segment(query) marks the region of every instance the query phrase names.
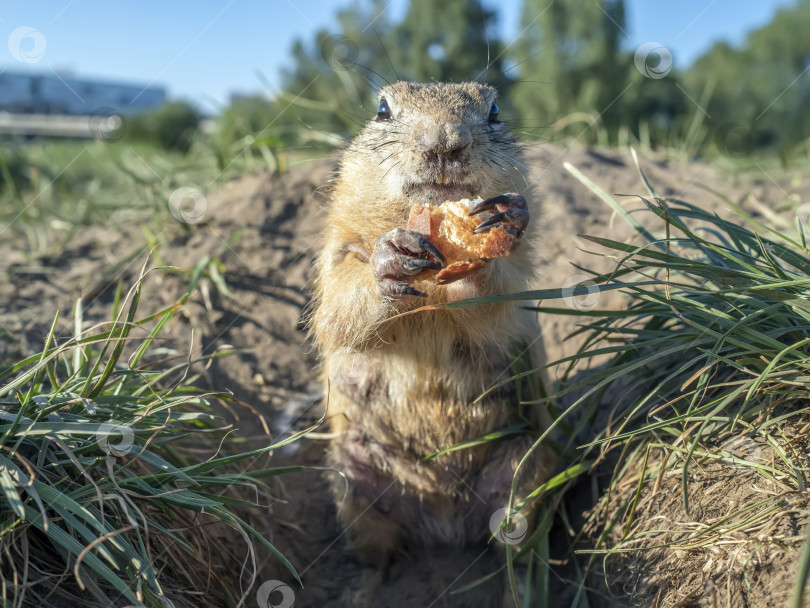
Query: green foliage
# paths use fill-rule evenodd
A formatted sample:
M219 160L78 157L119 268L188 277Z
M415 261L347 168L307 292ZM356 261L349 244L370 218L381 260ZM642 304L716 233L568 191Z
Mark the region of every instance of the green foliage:
M643 200L663 228L664 237L654 237L628 216L639 237L632 245L598 236L584 237L604 247L619 263L610 275L593 274L602 289L619 285L630 301L626 310L590 311L590 320L577 332L587 336L583 347L569 360L584 361L598 355L612 355L608 362L565 389L583 395L568 410L594 411L604 402L605 393L630 397L614 402L610 430L598 429L581 447L582 459L595 449L603 456L611 450L618 456L609 485L591 519L613 500L604 525L622 524L620 538L611 545L605 542L607 531L598 532L597 548L582 553L602 558L659 547L674 549L706 547L713 550L722 535L733 531L735 538L759 547L758 528L782 510L781 503L807 487L806 470L797 451L786 438L785 429L805 423L810 375L807 353L810 337L810 307L807 296L810 279L806 227L797 221L795 233L778 231L757 221L730 200L722 199L740 218L731 222L686 201L659 198L642 173L651 200ZM704 526L637 526L634 518L639 499L654 494L666 473L676 473L680 479L683 511L690 513L688 479L709 462L718 468L717 479L754 471L751 494L757 495L758 479L778 489L748 506L730 504L724 518ZM795 581L794 606L806 584L810 555L806 539L800 572ZM570 165L567 169L616 210L622 206ZM614 497L630 484L638 487L628 503ZM773 458L758 458L759 445L773 451ZM739 456L733 452L733 446L745 445L747 453Z
M153 143L168 151L177 151L186 154L190 149L199 128L200 118L195 109L185 102L168 102L156 110L128 118L126 127L125 136L129 141Z
M9 148L0 152L0 195L9 193L16 197L20 191L27 189L31 186L33 168L22 155L17 153Z
M356 133L371 113L374 91L387 81L395 80L388 58L392 25L388 18L385 3L381 0L374 0L366 4L355 3L337 13L337 31L319 30L311 42L296 41L292 49L293 68L282 72L283 92L278 96L282 112L278 121L297 124L305 128L342 136Z
M277 558L298 578L291 564L266 540L238 516L234 508L257 507L257 503L232 497L227 488L244 487L251 496L266 486L264 479L293 470L256 467L255 459L286 442L239 454L219 453L226 430L212 403L218 395L207 395L195 388L198 363L160 346L160 332L172 319L183 302L140 320L135 318L145 271L125 299L117 295L112 323L83 330L81 300L75 312L75 336L65 342L55 338L56 318L40 352L0 372L0 573L3 605L43 605L42 596L54 594L66 599L74 594L81 605L111 606L124 598L133 605L159 607L171 605L170 598L182 588L205 588L213 576L218 586L244 600L250 590L240 590L239 577L221 581L205 561L206 547L221 542L209 537L199 517L224 524L253 551L255 542ZM198 448L210 445L211 459L201 459ZM250 471L240 471L233 466L250 458ZM191 451L184 437L195 436Z
M429 0L411 0L405 17L384 40L397 77L402 80L455 82L474 81L488 82L503 88L509 84L502 70L504 59L504 44L495 36L497 16L495 11L483 7L479 0L447 0L440 2Z
M750 33L738 49L723 42L717 43L697 61L685 76L685 81L689 89L698 89L710 82L714 85L714 92L706 110L712 117L712 124L717 130L725 123L738 123L750 133L751 144L760 149L774 151L785 160L810 137L810 118L806 110L810 94L810 83L805 73L810 60L810 1L802 0L793 6L781 9L769 24Z
M159 233L164 222L175 222L170 213L169 198L176 188L189 186L204 189L203 195L207 195L233 176L268 166L268 162L257 148L257 157L237 153L248 145L241 141L227 150L228 160L220 165L212 138L198 138L190 154L164 150L153 143L118 141L105 142L46 140L4 149L0 154L0 223L8 225L4 238L29 255L56 254L67 240L84 226L106 224L114 229L127 223L116 222L116 216L133 216Z
M511 119L519 133L551 139L576 137L585 142L616 145L635 140L644 147L669 147L686 155L719 154L735 160L754 152L777 152L784 161L810 150L810 118L804 110L810 97L808 79L800 77L810 61L810 0L803 0L778 12L771 23L750 34L739 49L720 41L691 66L666 71L663 77L644 76L636 64L635 49L627 48L625 1L524 0L518 39L503 41L497 35L497 9L486 7L478 0L411 0L401 21L392 21L382 0L356 0L338 12L336 29L319 31L311 41L297 41L292 50L291 67L283 71L283 91L267 103L279 124L296 125L298 136L276 129L271 136L290 146L303 131L318 132L336 144L357 132L373 111L373 93L383 84L394 80L487 81L499 87L504 118ZM663 58L654 52L645 61L654 62Z
M734 222L683 200L660 198L641 172L650 199L642 199L656 222L654 234L614 198L573 166L565 168L638 232L632 242L613 240L604 235L584 236L617 261L615 269L604 274L580 268L593 277L593 285L572 290L554 289L490 296L430 307L459 308L513 300L541 300L540 313L560 314L553 301L617 289L628 298L622 309L588 310L575 334L585 338L575 354L550 364L560 370L560 387L553 399L569 405L555 416L551 427L538 436L531 450L554 441L557 432L576 450L562 449L564 471L532 493L543 498L534 530L520 547L507 547L507 568L512 569L515 558L543 552L554 510L569 526L564 506L573 479L596 469L608 484L582 530L571 529L570 551L581 554L588 570L600 559L659 548L716 550L729 533L753 549L763 543L758 531L798 495L805 496L809 484L802 446L797 443L807 419L810 382L810 254L806 224L797 220L795 230L779 231L754 219L728 198L721 201L740 217ZM637 521L636 506L649 504L663 478L679 478L684 512L690 513L688 481L710 463L721 480L752 472L751 493L757 499L730 504L724 518L697 526L655 521ZM785 540L792 546L805 542L791 606L798 606L810 572L810 538L806 530ZM575 606L584 605L588 578L581 574ZM546 584L540 581L524 594L545 600ZM586 533L597 545L583 551L578 537ZM807 519L806 507L793 511L798 528ZM658 568L668 567L675 559L663 565L660 551L655 559ZM523 403L552 404L549 397ZM760 493L759 482L775 490ZM509 506L520 507L512 495ZM540 559L534 566L548 570ZM742 444L747 454L735 453ZM607 409L610 423L604 424Z
M516 41L511 56L518 65L519 78L511 93L513 102L523 121L550 127L555 121L575 112L583 112L596 116L600 114L603 123L614 132L617 128L621 117L617 102L631 75L632 64L620 47L625 18L624 0L603 0L586 3L570 0L550 2L546 0L525 0L521 21L522 36Z
M205 141L206 147L214 153L219 170L224 171L229 170L235 162L240 161L249 168L265 167L272 172L285 172L288 162L288 148L303 149L309 156L323 149L331 151L343 139L320 130L304 128L298 120L294 120L293 110L288 110L291 104L282 98L273 101L258 95L236 97L217 119L212 133ZM295 103L306 105L299 98Z
M412 0L401 22L391 22L381 1L357 2L338 12L338 31L320 30L311 43L297 41L292 50L293 67L283 72L283 92L269 104L279 111L280 122L296 121L304 127L343 137L354 134L372 112L373 94L383 83L397 79L424 81L487 81L500 89L504 117L512 117L519 130L546 137L579 134L591 124L586 140L616 144L621 128L655 141L671 137L674 123L689 109L673 75L657 82L643 77L634 66L632 54L622 48L625 8L623 0L602 0L584 5L575 1L525 0L519 39L507 43L497 37L497 11L484 7L479 0L453 0L437 3L426 0Z

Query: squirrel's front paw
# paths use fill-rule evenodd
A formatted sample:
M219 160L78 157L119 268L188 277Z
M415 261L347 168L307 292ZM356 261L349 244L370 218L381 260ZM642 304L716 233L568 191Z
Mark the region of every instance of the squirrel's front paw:
M411 287L407 279L420 273L426 269L440 270L446 261L442 254L425 236L418 232L401 228L396 228L380 236L371 257L371 269L384 297L391 299L396 299L408 295L426 297L426 294Z
M499 211L483 222L473 231L477 233L492 229L497 226L501 226L508 230L515 238L520 238L528 225L530 217L525 198L517 193L509 193L489 198L480 202L469 211L470 216L486 211Z

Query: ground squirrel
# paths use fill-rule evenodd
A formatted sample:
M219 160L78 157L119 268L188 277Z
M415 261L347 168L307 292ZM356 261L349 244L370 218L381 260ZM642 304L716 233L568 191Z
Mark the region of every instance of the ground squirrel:
M340 519L351 545L364 560L380 566L405 540L459 544L488 539L492 514L506 506L515 466L531 444L529 434L517 434L425 461L423 457L521 421L544 424L542 406L520 406L514 385L502 386L476 402L481 393L509 377L516 354L528 347L535 367L544 363L536 316L520 302L398 315L424 305L524 290L533 277L534 213L519 148L507 126L499 120L495 88L477 83L450 84L397 82L381 89L376 119L371 120L344 153L326 216L324 242L317 262L316 299L310 330L323 359L329 420L334 434L329 450L330 463L343 474L335 477L334 490ZM488 225L506 227L522 244L508 256L491 260L471 276L445 286L420 277L425 269L441 268L444 256L420 233L405 229L410 207L478 197L489 200L478 206L494 214ZM551 462L547 452L539 451L519 479L523 495L548 478Z

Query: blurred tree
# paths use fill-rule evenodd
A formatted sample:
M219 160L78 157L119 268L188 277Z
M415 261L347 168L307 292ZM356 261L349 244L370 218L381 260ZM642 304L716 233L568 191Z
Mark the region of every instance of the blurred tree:
M381 86L396 79L388 55L393 27L387 16L386 3L382 0L372 0L362 3L356 0L351 5L337 12L338 31L319 30L311 42L295 41L292 50L292 67L282 71L283 90L276 100L278 107L301 125L321 131L343 135L355 133L373 112L373 93Z
M336 27L318 31L311 40L294 42L290 67L282 72L282 90L270 99L256 98L236 104L227 112L232 134L224 140L241 142L254 136L275 148L330 139L338 143L358 131L375 110L374 94L379 87L394 80L486 81L500 87L503 115L520 117L513 122L519 132L551 137L587 133L586 141L614 144L633 134L645 143L675 145L690 153L706 148L709 141L728 148L728 135L748 137L754 145L786 151L805 144L810 136L810 113L803 111L810 98L810 36L810 0L797 0L797 5L781 10L768 25L750 34L740 49L718 42L687 71L647 72L636 64L635 49L625 49L625 0L524 0L519 38L507 46L495 35L497 11L478 0L410 0L405 16L398 23L389 19L387 0L355 0L337 13ZM586 129L582 121L589 121L595 128ZM647 60L663 59L652 52ZM505 69L504 55L513 66Z
M502 71L503 59L503 44L496 36L496 11L484 8L479 0L445 0L438 2L431 0L411 0L406 16L395 28L390 39L392 43L389 52L399 78L404 80L456 82L471 81L489 82L504 90L508 84Z
M750 33L739 48L734 48L725 42L719 42L697 60L685 76L685 81L690 90L712 85L714 91L707 110L716 133L721 135L727 131L728 123L739 124L750 133L751 144L760 148L770 148L786 159L797 145L805 143L810 136L810 119L807 109L810 98L810 42L810 0L801 0L796 5L781 9L767 25ZM715 143L721 148L725 142L721 139Z
M622 106L619 99L631 74L632 62L621 50L620 45L624 33L625 9L623 0L599 0L595 2L581 2L577 0L525 0L521 20L523 33L513 46L512 56L520 76L513 86L512 99L523 120L534 124L548 126L576 112L584 112L599 118L602 124L614 133L622 121Z

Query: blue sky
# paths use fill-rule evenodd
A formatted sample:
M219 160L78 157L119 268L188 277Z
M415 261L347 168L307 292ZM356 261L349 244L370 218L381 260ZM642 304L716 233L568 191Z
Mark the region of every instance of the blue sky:
M171 97L191 100L210 113L227 101L229 93L263 91L263 86L256 72L261 72L274 87L279 81L279 69L287 64L290 46L296 37L309 38L317 28L331 26L336 8L346 5L346 1L326 0L271 0L262 2L245 0L176 0L125 2L74 0L0 1L0 70L67 70L78 76L101 77L144 84L153 83L166 86ZM767 22L777 8L794 4L793 0L627 0L628 49L654 40L671 50L676 67L685 67L718 38L739 43L747 32ZM32 63L21 63L6 42L23 26L38 30L45 48ZM484 0L485 5L500 9L500 33L508 42L518 34L522 0ZM394 20L403 14L408 0L390 0L387 9ZM28 37L24 51L32 51L36 41Z

